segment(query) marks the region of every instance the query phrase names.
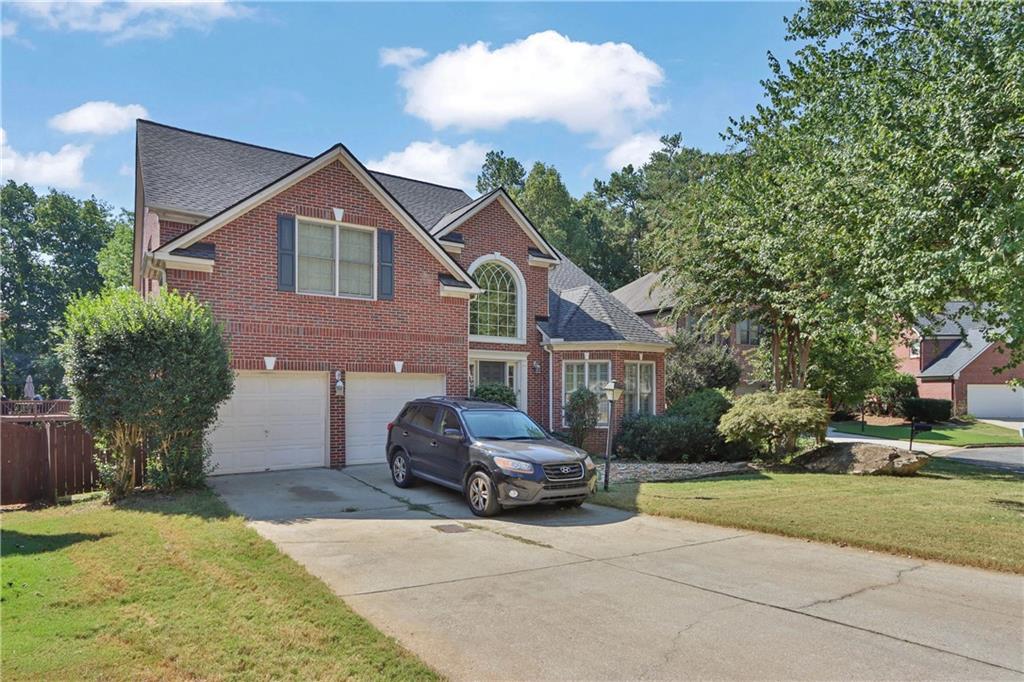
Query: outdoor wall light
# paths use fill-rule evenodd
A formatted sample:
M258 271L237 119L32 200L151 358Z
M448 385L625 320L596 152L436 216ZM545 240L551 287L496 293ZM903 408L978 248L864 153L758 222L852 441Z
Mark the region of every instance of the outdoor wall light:
M535 374L539 374L541 370L541 365L539 361L534 360L532 366Z
M269 371L275 370L276 362L277 358L272 356L264 356L263 360L264 360L265 369Z

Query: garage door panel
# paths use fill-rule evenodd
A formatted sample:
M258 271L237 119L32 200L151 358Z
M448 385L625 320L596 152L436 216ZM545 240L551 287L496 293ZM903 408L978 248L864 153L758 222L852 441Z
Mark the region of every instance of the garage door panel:
M1006 385L988 384L972 384L967 387L968 412L976 417L985 418L1003 418L1024 419L1024 388L1014 388Z
M380 462L384 460L388 423L394 420L406 402L417 398L445 394L445 375L417 374L387 374L347 373L346 378L346 463L353 464Z
M325 374L275 373L241 373L236 374L234 394L220 409L217 423L209 436L217 474L224 474L292 468L325 466L326 461L327 397L327 378Z

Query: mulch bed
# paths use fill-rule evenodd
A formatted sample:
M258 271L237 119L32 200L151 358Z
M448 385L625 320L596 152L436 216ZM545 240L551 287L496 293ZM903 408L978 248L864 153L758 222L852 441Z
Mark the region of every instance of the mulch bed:
M751 473L757 471L747 462L713 462L691 463L665 462L647 462L631 460L613 460L611 465L610 482L630 482L679 481L715 476ZM604 460L595 459L598 471L599 481L603 481Z

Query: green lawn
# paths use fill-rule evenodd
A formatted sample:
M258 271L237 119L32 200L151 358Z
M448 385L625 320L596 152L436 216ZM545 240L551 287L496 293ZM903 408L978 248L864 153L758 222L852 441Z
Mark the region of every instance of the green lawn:
M1024 574L1024 477L934 459L916 477L861 476L791 473L768 473L670 483L617 484L607 493L600 492L594 501L628 510L808 539Z
M932 431L920 432L915 436L915 441L919 441L952 446L991 444L1020 444L1024 442L1017 433L1009 429L980 422L968 425L933 425ZM865 425L863 433L859 421L834 422L831 425L835 430L846 433L898 440L910 440L910 426L881 426Z
M209 491L170 496L149 495L118 508L91 501L37 511L2 514L2 665L4 679L334 679L436 679L432 670L354 613L323 584L249 528Z

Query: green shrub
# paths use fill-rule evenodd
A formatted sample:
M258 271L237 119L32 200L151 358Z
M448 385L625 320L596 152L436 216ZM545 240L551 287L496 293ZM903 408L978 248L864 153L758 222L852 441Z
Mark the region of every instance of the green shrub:
M624 456L653 461L698 462L715 460L736 461L748 458L751 450L743 444L728 444L718 432L713 422L698 415L631 415L624 419L616 441L616 451Z
M156 484L168 488L201 483L205 475L203 436L217 417L217 408L233 391L233 375L222 327L215 321L208 307L189 297L167 292L146 300L130 289L118 289L77 299L67 309L59 350L75 415L97 439L107 455L98 459L112 500L125 495L135 486L134 456L144 444L151 460L149 468Z
M597 425L599 414L599 395L582 386L571 393L565 408L565 420L567 425L569 442L576 447L583 447L587 433Z
M907 419L932 423L948 421L951 417L952 411L952 402L948 400L921 398L904 398L901 402L901 411Z
M473 396L477 398L512 406L517 405L517 399L514 390L506 385L498 383L482 384L474 389Z
M866 401L867 411L872 414L893 416L901 413L901 403L906 398L916 398L918 394L918 387L916 379L910 374L894 371L884 374L882 380L874 387L868 391Z
M781 456L795 451L798 437L804 434L812 435L822 442L827 428L829 412L822 398L813 391L802 389L792 389L780 393L758 392L739 397L719 421L718 430L729 443L747 443L767 455Z
M708 389L699 390L676 401L668 408L667 414L674 416L695 416L712 422L716 427L722 415L732 406L732 401L727 391L720 389Z
M670 403L698 390L706 388L718 388L733 389L740 381L741 369L731 349L723 344L710 342L699 333L683 330L672 337L673 346L666 355L665 363L666 383L666 396Z

